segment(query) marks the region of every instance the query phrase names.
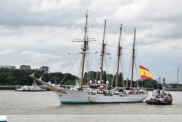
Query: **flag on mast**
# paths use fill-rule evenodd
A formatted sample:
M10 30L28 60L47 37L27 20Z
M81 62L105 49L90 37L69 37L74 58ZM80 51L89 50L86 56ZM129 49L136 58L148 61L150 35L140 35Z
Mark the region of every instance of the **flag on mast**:
M140 65L140 71L141 79L148 79L152 80L152 75L150 71L144 67Z

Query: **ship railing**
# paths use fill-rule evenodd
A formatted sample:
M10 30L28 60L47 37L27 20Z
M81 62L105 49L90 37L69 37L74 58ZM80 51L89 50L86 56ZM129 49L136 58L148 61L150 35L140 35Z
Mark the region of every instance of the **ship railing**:
M39 87L43 89L48 90L50 88L46 85L36 85ZM19 85L15 86L15 88L16 90L22 88L20 87L28 86L32 86L30 85Z

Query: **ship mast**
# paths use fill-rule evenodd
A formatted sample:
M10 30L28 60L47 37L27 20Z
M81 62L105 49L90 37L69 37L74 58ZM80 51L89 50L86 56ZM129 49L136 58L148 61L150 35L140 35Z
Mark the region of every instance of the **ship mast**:
M118 80L119 68L119 64L121 52L122 47L120 46L121 36L122 29L122 25L121 23L120 32L120 33L118 45L118 57L117 68L116 81L115 87L117 88L118 86Z
M82 58L82 65L81 76L80 83L80 87L82 90L83 77L84 69L85 57L85 53L83 52L86 52L86 48L88 48L86 46L88 42L87 38L88 40L87 35L87 23L88 15L86 11L86 21L84 29L85 27L84 36L83 45L84 43L82 50L83 51Z
M102 45L101 56L101 60L102 58L101 62L101 66L100 79L100 85L102 81L102 77L103 65L103 60L104 56L105 46L104 41L105 37L106 23L106 18L105 20L104 30L103 37Z
M87 9L86 16L86 22L84 28L83 26L84 30L84 38L82 39L76 39L72 42L83 42L83 46L82 49L81 47L82 51L83 52L71 52L67 54L80 54L81 53L82 55L82 61L81 66L82 64L81 72L80 87L81 90L82 88L83 81L84 67L86 54L91 53L95 53L95 54L99 52L90 52L86 51L89 50L89 44L88 46L90 40L91 41L97 41L93 38L88 38L88 33L87 35L88 27L92 27L93 26L88 26L88 20L87 22L88 18L88 12L87 14L88 10Z
M134 34L134 38L133 47L132 60L132 66L131 79L130 86L130 90L132 90L132 86L133 76L134 62L135 58L135 41L136 33L136 29L135 27Z

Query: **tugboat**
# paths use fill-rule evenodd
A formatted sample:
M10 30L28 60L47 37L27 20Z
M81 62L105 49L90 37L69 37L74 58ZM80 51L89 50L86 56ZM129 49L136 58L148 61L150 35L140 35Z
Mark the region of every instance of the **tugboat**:
M164 86L161 85L163 84L158 83L160 84L156 84L155 83L154 88L152 95L152 98L146 100L146 103L149 104L154 104L158 105L156 104L163 105L172 105L173 98L172 97L172 96L166 88L165 85L165 78L163 79L164 83Z

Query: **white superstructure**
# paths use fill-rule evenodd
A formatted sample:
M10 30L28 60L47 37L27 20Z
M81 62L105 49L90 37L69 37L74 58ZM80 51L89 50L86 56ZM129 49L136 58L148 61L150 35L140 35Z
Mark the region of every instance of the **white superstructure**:
M42 84L49 86L49 89L56 93L62 105L63 104L76 104L99 103L117 103L134 102L141 102L148 97L148 92L145 90L140 89L139 91L135 90L132 91L132 92L129 90L125 90L122 92L121 92L118 94L115 89L109 90L104 90L89 88L83 88L83 90L79 90L79 86L74 86L73 88L69 88L55 87L52 85L36 78L35 78L33 74L29 76Z
M45 91L45 89L43 89L38 86L37 85L35 81L34 82L33 84L32 82L32 86L25 86L18 88L18 85L16 91Z
M115 103L132 102L141 102L149 95L145 92L143 92L143 94L134 93L132 94L124 94L120 95L114 94L113 90L105 90L105 92L113 92L108 96L102 93L97 93L102 91L98 90L95 90L89 89L82 91L66 89L63 91L66 93L61 93L57 91L55 91L55 92L59 98L61 104L71 104L80 103L78 104L85 103ZM93 92L88 92L89 90Z

